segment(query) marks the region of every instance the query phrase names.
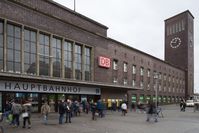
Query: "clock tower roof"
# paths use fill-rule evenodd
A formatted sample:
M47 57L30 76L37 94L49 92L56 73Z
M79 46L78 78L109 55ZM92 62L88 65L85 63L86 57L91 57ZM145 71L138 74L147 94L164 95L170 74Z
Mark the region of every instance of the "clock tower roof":
M193 19L194 19L194 17L190 11L188 10L187 10L183 12L169 18L165 20L165 22L170 20L178 16L180 16L187 13L190 14Z

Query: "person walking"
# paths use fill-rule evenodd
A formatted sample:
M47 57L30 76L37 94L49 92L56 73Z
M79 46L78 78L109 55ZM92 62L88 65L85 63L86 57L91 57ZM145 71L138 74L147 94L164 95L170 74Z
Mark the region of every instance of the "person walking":
M91 103L91 108L92 116L92 120L96 120L96 115L97 111L96 113L97 107L97 103Z
M22 111L22 107L19 103L18 100L15 100L12 105L11 111L13 115L13 119L12 123L14 127L17 126L15 127L19 127L20 124L19 117Z
M28 127L30 130L31 126L31 120L30 122L31 114L31 103L27 103L23 105L22 113L23 123L23 128L26 128L26 121L28 121Z
M127 112L127 105L124 101L121 106L122 111L122 115L125 116Z
M50 107L47 102L46 100L45 102L42 106L41 109L41 113L43 117L43 121L46 126L48 122L48 115L50 112Z
M65 112L65 109L64 100L61 100L59 104L59 124L63 124L63 120Z
M65 123L69 123L67 122L71 123L71 115L72 111L71 106L71 102L68 98L66 105L66 119Z
M147 118L147 120L145 121L149 122L152 116L153 117L154 117L155 122L158 122L157 118L157 114L156 107L154 102L150 101L148 105Z

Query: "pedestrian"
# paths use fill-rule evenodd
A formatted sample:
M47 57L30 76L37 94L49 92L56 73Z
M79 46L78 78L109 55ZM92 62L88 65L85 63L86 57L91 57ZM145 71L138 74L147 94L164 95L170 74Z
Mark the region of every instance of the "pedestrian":
M147 120L145 121L149 122L152 116L153 117L154 117L155 122L158 122L157 117L157 113L156 109L155 104L154 102L150 101L148 105L147 116Z
M30 121L31 117L31 103L27 103L23 105L22 113L23 123L23 128L26 128L26 121L28 121L28 127L30 130L31 126L31 119Z
M97 103L91 103L91 108L92 116L92 120L96 120L96 115L97 111L96 113L97 107Z
M185 112L186 104L185 100L183 99L181 99L180 104L180 110L184 112Z
M122 111L122 115L125 116L127 112L127 105L124 101L121 106Z
M50 112L50 107L47 102L46 100L45 102L42 106L41 109L41 113L43 117L43 121L46 126L48 122L48 115Z
M72 111L71 106L71 101L68 99L66 102L66 119L65 123L69 123L67 122L71 123L71 115Z
M64 100L61 100L59 104L59 124L62 124L63 122L63 120L65 112L65 107Z
M13 115L13 122L12 120L13 127L19 127L20 124L19 117L22 111L22 107L19 103L17 99L13 102L12 106L11 111Z

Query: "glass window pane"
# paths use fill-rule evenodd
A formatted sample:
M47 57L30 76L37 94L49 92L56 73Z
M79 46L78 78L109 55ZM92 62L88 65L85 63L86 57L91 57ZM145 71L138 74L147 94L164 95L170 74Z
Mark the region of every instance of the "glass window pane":
M20 27L16 27L15 25L15 37L20 38L21 38L21 31Z
M15 72L20 72L21 71L21 67L20 63L15 63Z
M54 37L52 40L52 47L55 48L56 48L56 39Z
M60 49L61 49L61 40L57 40L57 48Z
M25 38L24 39L29 41L30 39L30 32L27 30L25 30L25 34L24 32L25 36Z
M0 47L3 47L3 35L0 35Z
M20 47L21 43L20 39L15 39L15 49L18 50L22 50L20 49L21 45Z
M7 62L7 71L13 71L13 62Z
M61 50L59 49L57 49L57 58L61 59Z
M3 60L3 48L0 47L0 60Z
M40 44L44 44L45 40L44 42L44 35L42 34L40 34Z
M14 36L14 27L13 26L8 24L7 27L7 34L11 36Z
M30 57L29 53L24 52L24 62L25 64L29 64L30 60L29 55Z
M31 53L36 53L36 44L35 43L31 43Z
M3 24L4 23L0 22L0 34L3 33Z
M8 49L7 52L7 60L9 61L13 61L13 57L14 59L13 54L13 50Z
M24 44L24 51L29 52L30 52L30 43L27 41L25 41Z
M44 55L44 45L40 45L39 52L41 55Z
M15 51L15 60L16 62L20 62L21 58L20 60L20 52L19 51Z
M47 36L45 36L45 45L49 46L49 37Z
M7 48L14 49L14 38L10 37L7 37L7 41L8 45L7 43Z
M31 54L31 62L30 63L32 64L36 62L36 55L35 54Z
M45 55L48 56L49 56L49 47L47 46L45 46Z
M31 40L32 42L36 42L36 32L31 32Z

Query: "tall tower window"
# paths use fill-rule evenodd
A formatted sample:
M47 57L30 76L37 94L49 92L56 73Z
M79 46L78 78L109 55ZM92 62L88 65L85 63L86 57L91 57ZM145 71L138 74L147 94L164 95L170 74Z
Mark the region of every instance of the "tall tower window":
M4 46L3 33L3 24L0 20L0 71L3 71L3 66L4 62L3 64L4 55L4 51L3 53Z
M9 24L7 26L7 71L10 72L20 73L21 71L21 29L20 27Z
M36 74L36 32L29 30L25 29L24 44L24 72L28 74Z

